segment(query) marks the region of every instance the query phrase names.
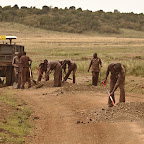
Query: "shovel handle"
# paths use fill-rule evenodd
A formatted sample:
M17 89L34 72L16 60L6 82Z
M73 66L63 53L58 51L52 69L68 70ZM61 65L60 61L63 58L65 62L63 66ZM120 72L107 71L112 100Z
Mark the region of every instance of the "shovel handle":
M110 93L106 85L106 82L105 84L103 80L102 82L104 85L107 91L111 101L114 106L114 101L110 94Z
M40 71L39 67L38 66L38 70L43 79L45 80L45 78L41 72Z

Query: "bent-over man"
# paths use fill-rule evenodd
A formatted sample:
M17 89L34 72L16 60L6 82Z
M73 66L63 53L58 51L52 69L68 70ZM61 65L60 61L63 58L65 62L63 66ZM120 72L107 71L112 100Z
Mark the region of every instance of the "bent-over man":
M54 87L60 87L61 85L61 81L62 77L61 79L62 75L62 71L61 64L60 63L55 61L50 61L52 62L48 62L47 70L46 75L46 77L48 77L50 73L50 71L54 70Z
M64 65L63 63L62 69L67 63L68 67L68 70L64 78L63 82L66 81L71 73L72 71L73 73L73 83L75 83L75 75L77 68L77 67L76 63L75 63L70 60L64 60Z
M21 51L20 53L19 51L15 57L13 57L12 64L14 67L15 78L15 82L18 84L17 87L18 88L20 88L21 82L21 60L20 59L22 55Z
M66 64L64 64L64 60L59 60L58 62L60 63L64 72L65 75L66 73Z
M31 86L31 82L30 75L29 66L31 66L32 61L26 54L26 52L23 52L23 56L21 56L21 59L20 57L22 68L21 69L22 75L21 73L22 87L20 88L24 89L24 84L25 86L26 81L28 81L28 88L32 87Z
M100 69L99 65L100 66L102 67L102 63L100 58L97 57L97 53L95 53L94 52L93 57L90 63L88 71L88 73L92 65L92 85L97 86L99 75Z
M49 77L46 78L46 74L47 70L48 60L45 59L44 62L39 64L38 70L39 72L37 81L41 81L41 79L43 75L44 71L45 72L45 76L44 79L49 80Z
M119 86L120 90L120 95L119 102L122 103L120 102L125 102L125 70L123 66L119 63L111 63L108 67L106 72L106 76L104 82L105 84L108 77L110 71L111 72L110 81L110 94L112 97L114 101L115 104L115 100L114 93ZM113 106L111 101L109 96L108 103L109 107Z

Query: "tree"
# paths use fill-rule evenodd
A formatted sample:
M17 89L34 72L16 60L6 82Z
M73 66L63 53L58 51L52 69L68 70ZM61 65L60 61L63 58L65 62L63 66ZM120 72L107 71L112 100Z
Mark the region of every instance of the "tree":
M80 8L78 8L77 11L82 11L82 9Z
M116 9L115 8L114 13L121 13Z
M14 10L18 10L19 8L17 4L16 4L12 7Z
M76 9L75 6L72 6L68 9L75 10Z
M27 7L26 6L22 6L21 9L27 9Z
M47 11L49 11L50 8L47 6L45 4L42 8L42 10Z
M11 8L10 4L9 6L7 6L3 7L3 10L10 10Z

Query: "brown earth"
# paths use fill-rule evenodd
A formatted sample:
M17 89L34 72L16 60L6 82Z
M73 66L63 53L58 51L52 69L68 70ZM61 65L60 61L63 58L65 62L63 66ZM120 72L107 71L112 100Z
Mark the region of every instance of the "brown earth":
M35 113L31 114L35 124L33 135L29 137L26 143L31 144L111 144L140 144L144 143L144 111L143 113L144 105L144 100L143 95L138 94L126 93L126 103L116 105L112 108L107 108L107 94L103 86L94 87L85 83L81 83L73 85L70 80L68 82L64 83L62 87L57 87L59 88L52 87L53 83L52 81L48 82L42 87L38 89L34 85L31 89L17 90L12 87L6 87L1 89L4 90L10 89L13 90L16 95L24 100L32 107ZM118 103L119 93L117 90L116 95L116 101ZM91 78L83 78L84 82L85 81Z

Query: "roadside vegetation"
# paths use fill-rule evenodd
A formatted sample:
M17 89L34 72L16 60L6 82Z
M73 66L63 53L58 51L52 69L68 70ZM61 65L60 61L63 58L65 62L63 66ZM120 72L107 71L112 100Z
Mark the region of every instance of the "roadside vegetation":
M12 91L13 90L8 90L7 92L3 92L3 90L0 94L0 132L0 143L6 144L5 143L19 144L23 144L25 141L26 136L31 134L30 133L31 129L33 126L32 122L30 121L30 117L32 113L32 111L26 104L26 103L16 96L15 95Z
M11 22L24 24L28 26L31 26L48 30L50 30L62 32L79 33L90 32L97 32L102 34L106 33L113 34L119 34L123 33L122 28L125 29L129 29L139 31L144 31L144 14L142 13L138 14L132 13L134 12L128 13L121 13L117 10L115 8L114 12L105 12L102 10L100 10L93 12L89 10L83 10L80 8L77 9L73 6L63 9L56 7L53 8L49 6L43 6L41 10L35 7L31 7L29 8L24 6L20 7L17 5L13 5L15 6L10 6L0 7L0 21L3 22Z

